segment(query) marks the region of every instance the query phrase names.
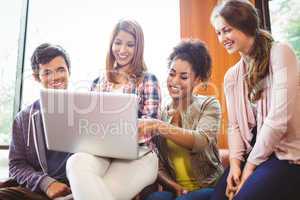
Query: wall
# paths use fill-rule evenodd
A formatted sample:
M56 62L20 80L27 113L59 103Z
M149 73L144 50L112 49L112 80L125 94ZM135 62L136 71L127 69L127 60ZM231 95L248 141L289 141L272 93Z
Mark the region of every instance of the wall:
M197 92L204 94L216 96L219 100L221 104L222 110L222 126L221 131L219 137L219 148L227 148L227 137L226 133L227 127L227 116L225 100L224 96L223 83L223 79L226 72L229 68L231 66L239 60L239 54L230 55L226 52L222 45L219 44L217 40L216 34L213 28L210 23L210 15L213 8L217 4L218 0L180 0L180 12L181 34L181 38L198 38L206 43L210 51L212 58L213 62L212 79L206 91L202 88L197 88Z

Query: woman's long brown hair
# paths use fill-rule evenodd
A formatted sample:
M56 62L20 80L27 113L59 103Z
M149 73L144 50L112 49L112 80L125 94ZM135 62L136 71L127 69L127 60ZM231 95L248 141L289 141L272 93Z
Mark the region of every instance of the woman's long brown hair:
M248 56L254 61L249 65L247 73L246 78L248 89L248 97L250 101L255 101L261 98L262 93L264 88L263 82L269 73L269 69L270 55L273 39L271 35L266 31L260 28L259 27L260 23L257 11L255 7L251 3L246 0L228 0L215 7L212 13L211 18L212 23L217 17L221 17L231 26L239 30L250 37L254 37L254 43L252 47Z
M130 68L128 72L127 72L130 77L133 78L137 79L137 81L142 78L143 74L143 73L147 71L147 68L144 62L144 37L143 32L141 27L136 21L132 20L125 19L118 22L113 30L110 41L109 45L109 49L106 58L106 74L109 82L118 83L117 80L117 76L120 75L114 68L115 64L115 58L112 52L112 46L115 39L115 38L120 31L124 31L130 34L134 37L135 41L135 49L133 58L130 64Z

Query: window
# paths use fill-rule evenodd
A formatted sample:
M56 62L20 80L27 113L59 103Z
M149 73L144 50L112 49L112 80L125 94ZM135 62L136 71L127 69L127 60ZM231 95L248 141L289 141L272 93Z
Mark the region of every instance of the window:
M20 22L20 17L21 13L22 1L18 0L11 0L9 1L0 1L0 23L2 27L0 34L0 98L0 146L8 145L11 131L13 117L14 103L15 82L16 76L16 71L18 52L18 45Z
M108 1L90 0L82 1L54 0L50 1L30 0L28 15L27 34L25 38L25 32L19 34L22 21L27 13L23 12L21 20L22 4L29 0L10 0L0 2L0 23L4 28L0 32L0 132L0 149L8 147L10 137L13 118L13 110L19 105L13 106L16 99L15 89L20 87L16 81L18 52L19 46L19 37L26 39L25 56L25 66L23 75L22 96L22 108L30 104L39 97L39 87L32 78L32 73L30 63L30 57L36 47L42 43L47 42L58 44L64 47L70 55L72 68L71 71L71 86L77 90L90 88L92 80L99 76L105 65L105 58L110 35L113 27L119 19L127 17L137 20L141 25L143 29L145 37L145 60L150 72L156 74L162 85L165 81L167 61L168 55L175 44L179 41L180 37L179 0L166 0L162 1L158 0L147 1L135 0L112 0ZM0 151L0 180L7 176L7 150L5 151Z
M271 23L272 34L277 41L286 41L290 43L293 47L299 59L300 57L300 11L299 13L300 8L300 4L298 0L270 0L269 3Z
M180 39L179 1L167 0L162 1L158 0L149 1L133 0L119 0L101 1L97 0L77 1L55 0L50 1L30 0L27 43L25 61L25 67L23 91L23 107L31 103L38 98L39 89L31 75L30 57L37 46L44 42L49 42L63 46L70 55L71 61L71 87L85 90L89 88L92 80L99 76L105 65L105 58L110 37L113 27L119 19L126 17L132 18L138 21L141 25L143 29L145 38L145 62L151 72L157 75L161 84L165 81L167 58L172 48Z

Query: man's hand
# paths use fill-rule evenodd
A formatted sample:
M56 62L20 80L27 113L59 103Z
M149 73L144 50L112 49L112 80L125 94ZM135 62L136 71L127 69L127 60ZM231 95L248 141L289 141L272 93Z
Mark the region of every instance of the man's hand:
M56 182L51 183L48 188L46 192L46 195L51 199L57 198L58 197L62 197L67 195L71 193L71 190L66 184L58 182L59 181L54 181Z

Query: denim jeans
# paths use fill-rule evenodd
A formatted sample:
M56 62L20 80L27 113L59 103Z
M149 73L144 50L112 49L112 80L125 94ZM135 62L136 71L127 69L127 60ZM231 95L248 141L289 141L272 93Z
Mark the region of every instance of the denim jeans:
M285 160L280 160L273 154L269 159L257 167L253 173L244 184L240 191L234 198L234 200L296 200L300 199L300 192L299 188L300 182L300 165L291 164ZM210 200L226 200L228 199L225 194L226 186L227 186L226 179L229 173L229 169L227 169L217 185L213 194Z
M213 189L211 188L205 188L203 189L197 190L181 196L176 198L176 195L171 192L166 191L162 192L156 192L149 195L146 199L147 200L174 200L172 199L181 200L209 200L213 191Z

